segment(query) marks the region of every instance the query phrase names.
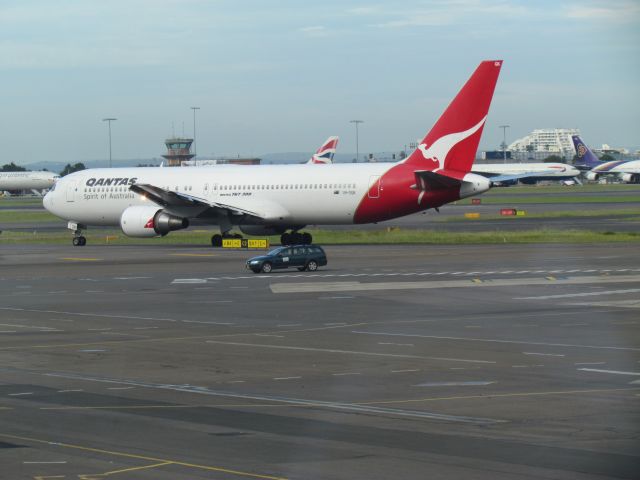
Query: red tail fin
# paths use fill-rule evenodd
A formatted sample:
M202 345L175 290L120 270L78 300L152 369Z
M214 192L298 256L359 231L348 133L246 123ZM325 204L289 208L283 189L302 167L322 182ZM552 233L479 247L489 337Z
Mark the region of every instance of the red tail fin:
M475 71L423 140L419 146L404 162L422 169L433 170L447 169L462 172L469 172L472 166L486 119L499 73L502 65L502 60L495 61L482 61Z

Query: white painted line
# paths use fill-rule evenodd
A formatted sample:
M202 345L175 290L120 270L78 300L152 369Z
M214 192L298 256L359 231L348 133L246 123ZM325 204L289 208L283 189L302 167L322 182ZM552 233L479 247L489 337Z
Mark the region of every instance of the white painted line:
M244 380L233 380L235 381L230 381L226 383L232 384L239 383L246 383L246 381Z
M542 353L537 352L521 352L525 355L545 356L556 357L565 357L565 355L563 354Z
M19 393L13 393L7 395L9 396L21 396L32 395L35 393L33 392L23 392Z
M114 315L94 313L75 312L51 310L30 309L10 307L0 307L0 310L13 311L60 314L89 317L125 319L142 320L164 321L171 322L175 322L178 320L166 318L145 317L121 315Z
M68 462L66 461L23 461L23 464L65 464ZM48 476L46 477L35 477L38 478L64 478L64 476Z
M436 387L459 386L484 386L494 384L498 382L494 381L465 381L461 382L449 381L442 382L429 382L413 385L411 386L418 387Z
M414 344L402 343L384 342L378 342L379 345L386 345L403 346L407 346L414 347Z
M584 292L568 294L561 294L541 296L523 297L515 297L514 300L540 300L553 299L564 298L583 297L590 296L613 295L626 294L631 293L635 293L640 292L640 289L626 289L624 290L614 290L594 292ZM596 283L601 283L599 282L593 282Z
M348 376L357 375L361 375L361 373L359 372L345 372L343 373L333 373L330 375L335 376Z
M108 350L104 349L82 349L84 350L79 350L79 352L86 353L92 353L105 352Z
M173 284L200 284L205 283L208 281L206 279L200 278L187 278L185 279L175 279L170 283Z
M303 377L299 376L291 376L289 377L276 377L272 379L278 381L284 380L299 379Z
M640 348L629 347L607 346L572 344L555 343L535 342L495 339L489 339L465 337L441 336L435 336L415 334L407 334L380 332L362 331L354 331L351 333L369 335L394 336L419 338L424 338L438 340L454 340L480 342L512 344L533 345L549 346L578 348L601 349L628 351L640 351Z
M85 390L81 389L68 389L64 390L59 390L55 393L65 393L78 392L82 392Z
M131 277L115 277L112 279L117 280L132 280L145 279L149 279L153 277L141 276L133 276Z
M298 323L296 324L281 324L275 325L278 327L291 327L300 326L303 324Z
M128 387L108 387L107 390L125 390L134 389L135 387L130 386Z
M594 369L592 368L580 368L577 370L583 371L601 373L605 373L622 375L639 376L640 376L640 372L619 371L615 370Z
M391 370L391 373L401 373L418 372L422 370L420 369L405 369L403 370Z
M446 361L460 362L467 363L493 364L495 364L498 362L494 361L481 360L469 359L451 358L445 357L429 357L430 359Z
M284 338L286 337L282 335L268 334L264 334L256 333L253 335L263 337L273 337L280 338Z
M576 365L602 365L607 363L605 362L577 362L573 364Z

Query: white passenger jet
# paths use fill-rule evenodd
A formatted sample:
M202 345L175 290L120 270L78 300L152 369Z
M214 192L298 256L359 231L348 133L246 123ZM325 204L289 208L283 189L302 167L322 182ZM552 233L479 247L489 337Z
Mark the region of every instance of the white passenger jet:
M485 192L491 188L492 180L470 172L503 61L490 60L481 63L414 152L400 163L386 163L267 165L227 167L89 169L64 176L45 197L43 203L47 210L68 221L68 227L74 231L73 245L83 245L87 242L80 232L91 225L119 226L126 235L136 237L160 236L188 227L191 220L195 219L219 226L221 233L212 236L212 246L219 246L235 225L247 235L281 235L282 244L312 243L311 234L299 232L307 225L361 224L378 222L414 213Z
M34 190L38 191L51 188L59 177L57 174L45 171L21 171L19 172L0 172L0 191Z

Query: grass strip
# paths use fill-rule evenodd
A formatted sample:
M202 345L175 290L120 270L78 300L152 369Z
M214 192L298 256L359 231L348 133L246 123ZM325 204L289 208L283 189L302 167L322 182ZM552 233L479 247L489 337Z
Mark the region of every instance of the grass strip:
M640 243L640 233L632 232L623 232L545 229L537 229L518 231L444 232L425 230L406 230L393 228L374 230L336 230L308 229L313 236L315 243L323 245L372 244L431 244L435 245L484 244L567 243L605 243L618 242ZM186 244L209 245L213 231L196 230L181 232L174 232L162 238L128 238L119 231L108 231L103 230L94 232L86 231L88 245L182 245ZM64 232L28 232L4 231L0 236L0 244L71 244L71 234ZM279 244L279 237L268 237L272 245Z

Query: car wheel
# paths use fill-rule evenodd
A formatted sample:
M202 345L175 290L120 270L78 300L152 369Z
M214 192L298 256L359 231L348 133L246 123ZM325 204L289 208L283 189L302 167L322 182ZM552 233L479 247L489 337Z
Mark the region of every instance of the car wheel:
M311 260L307 263L307 267L306 267L308 271L315 271L318 269L318 265L316 261L312 260Z
M266 262L262 265L261 270L264 273L269 273L272 271L272 267L271 263L267 262Z

